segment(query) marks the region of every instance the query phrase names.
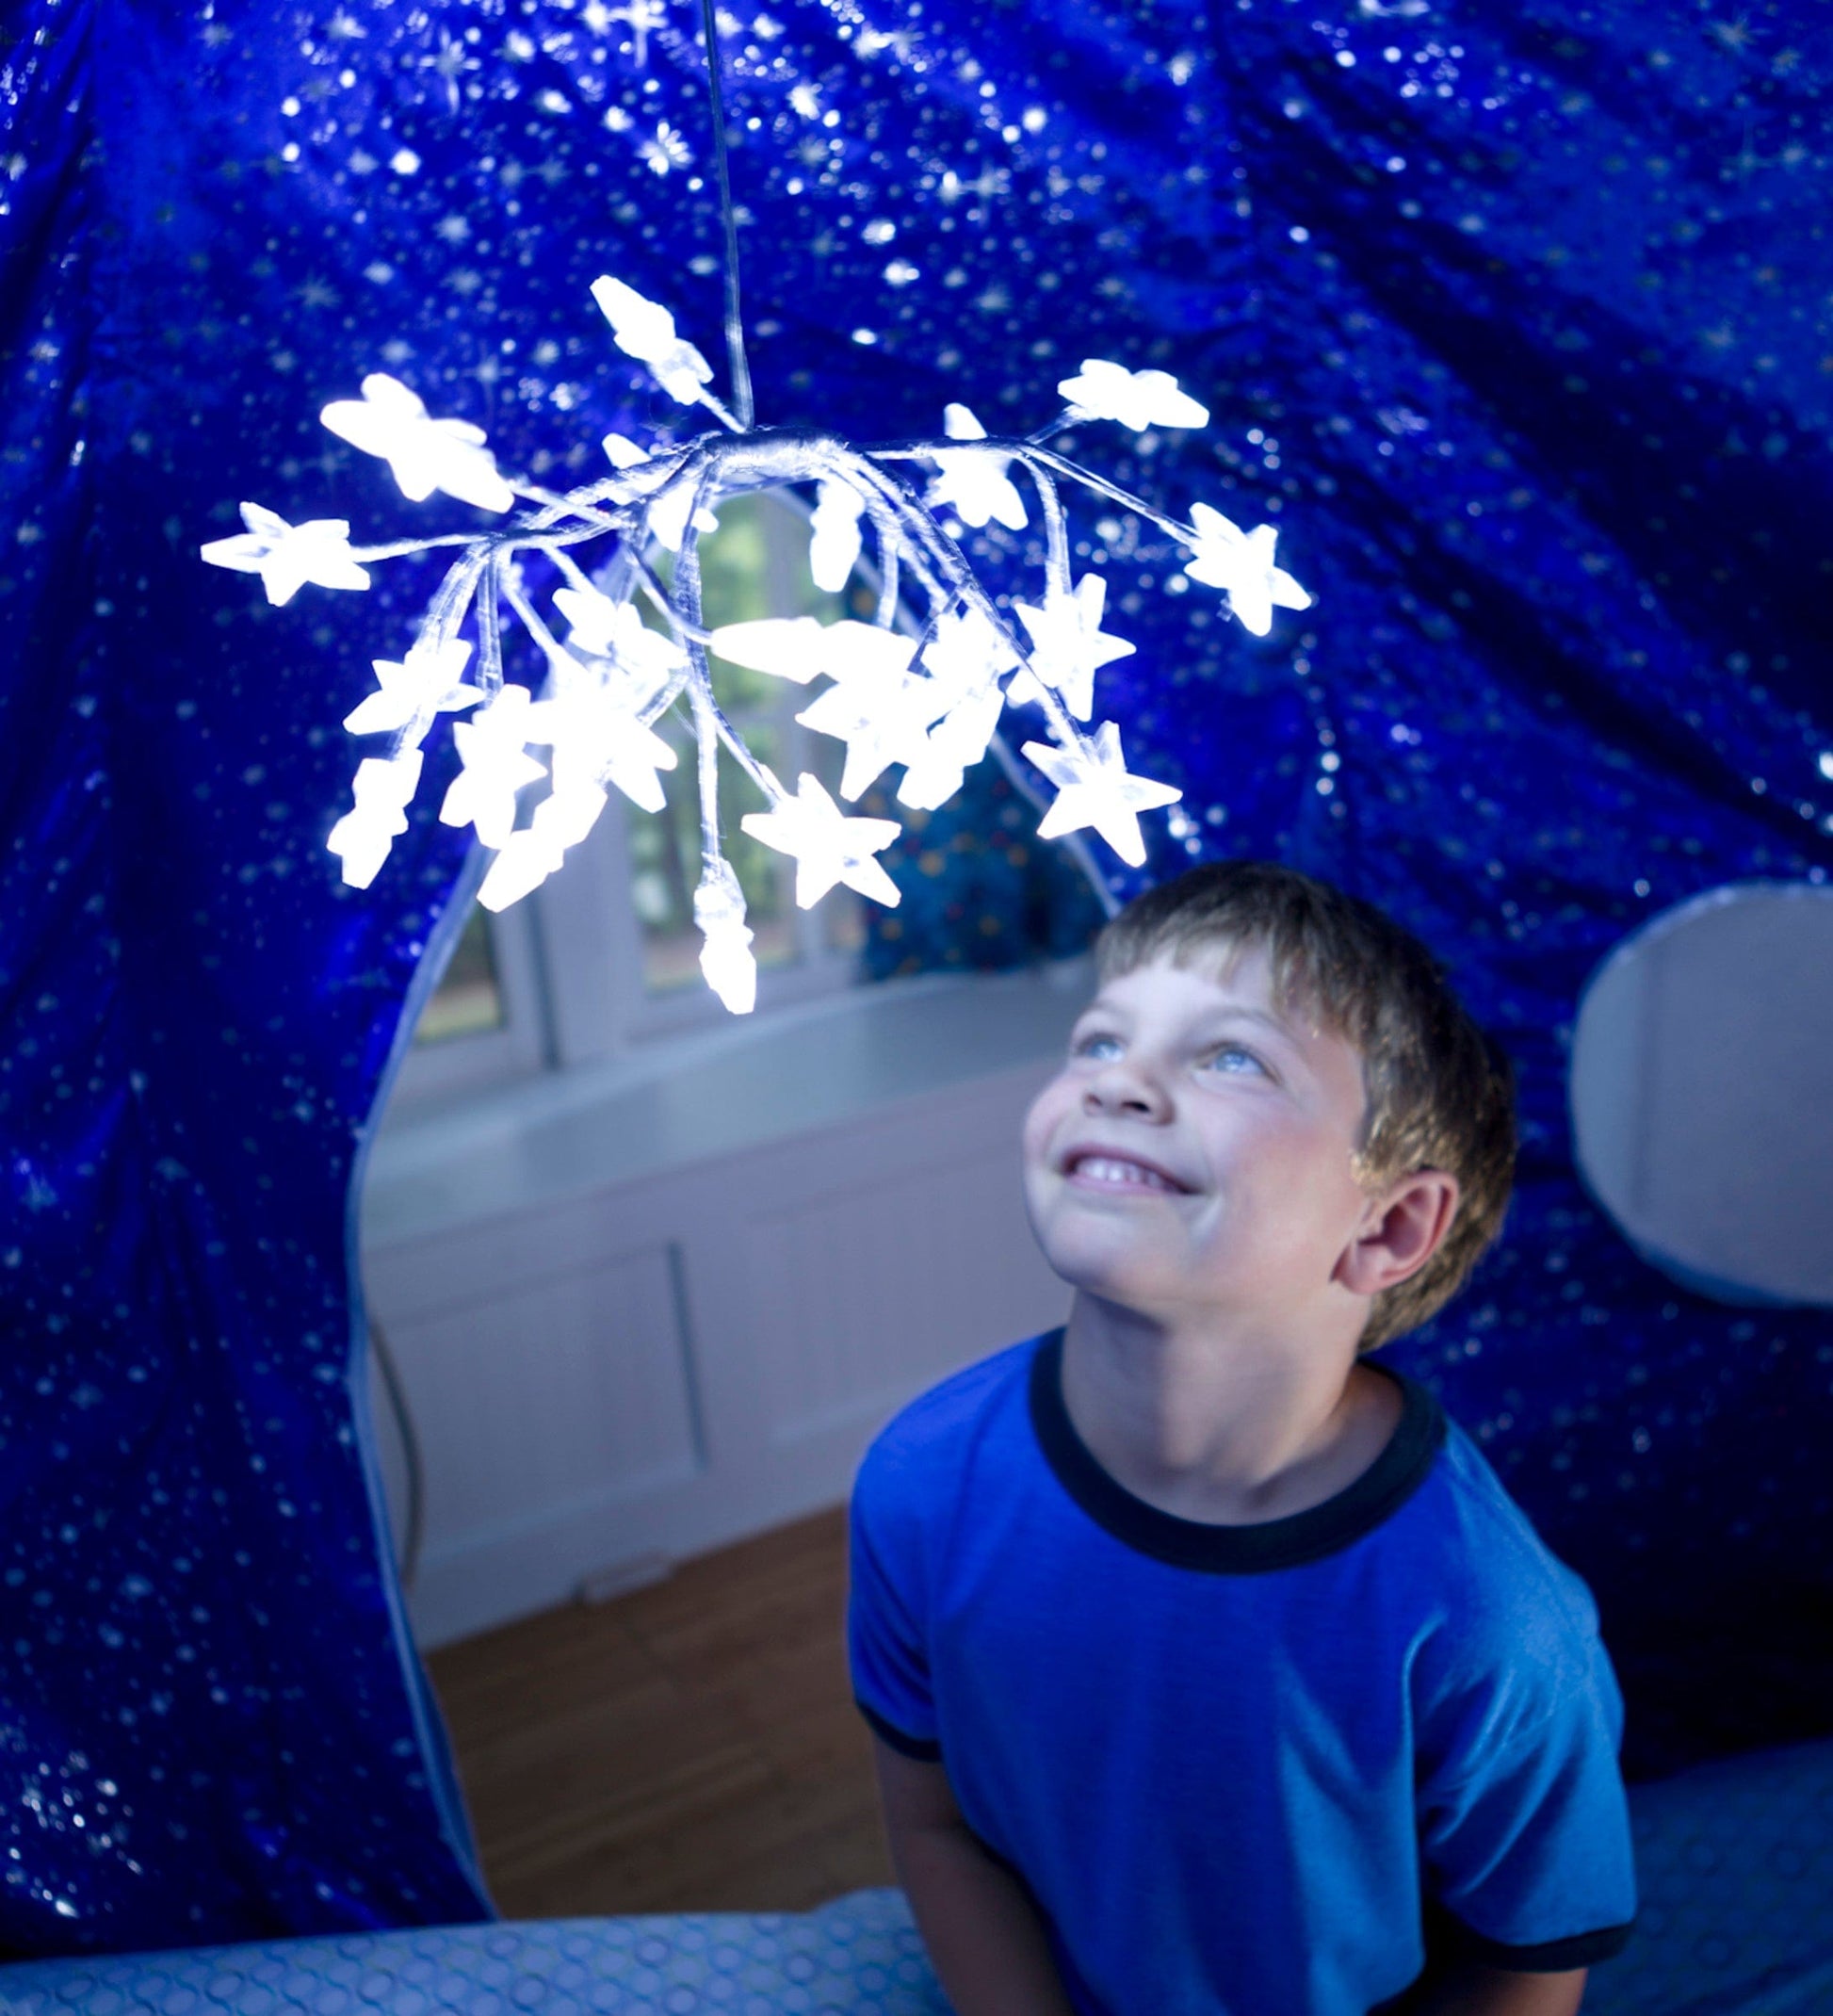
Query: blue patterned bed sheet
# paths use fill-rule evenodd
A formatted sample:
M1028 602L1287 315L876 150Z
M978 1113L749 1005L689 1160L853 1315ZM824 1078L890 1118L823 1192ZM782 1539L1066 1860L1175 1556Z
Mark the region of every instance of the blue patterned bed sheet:
M317 1938L0 1967L0 2011L6 2016L950 2016L900 1890L855 1891L807 1913L716 1913L505 1924ZM1728 1759L1630 1792L1643 1908L1630 1949L1592 1974L1585 2016L1833 2016L1833 1741Z
M949 2016L900 1890L852 1893L807 1913L658 1915L430 1928L259 1943L81 1961L28 1962L0 1969L0 2011L11 2016Z

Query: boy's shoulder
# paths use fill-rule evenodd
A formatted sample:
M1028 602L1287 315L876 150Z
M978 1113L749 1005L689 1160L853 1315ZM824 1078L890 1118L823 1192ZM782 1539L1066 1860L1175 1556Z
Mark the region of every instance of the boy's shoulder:
M935 1465L946 1466L957 1460L992 1406L1022 1377L1038 1338L1033 1336L957 1369L900 1406L870 1440L859 1469L896 1473Z
M1472 1576L1514 1583L1545 1584L1558 1592L1582 1584L1550 1550L1524 1508L1510 1492L1473 1438L1449 1414L1436 1471L1439 1490L1435 1495L1437 1522L1448 1563L1461 1563Z
M1428 1487L1419 1494L1414 1547L1422 1553L1423 1582L1444 1628L1430 1635L1444 1678L1501 1667L1524 1680L1537 1667L1545 1680L1592 1667L1598 1656L1599 1615L1592 1593L1581 1576L1554 1553L1468 1434L1450 1418Z

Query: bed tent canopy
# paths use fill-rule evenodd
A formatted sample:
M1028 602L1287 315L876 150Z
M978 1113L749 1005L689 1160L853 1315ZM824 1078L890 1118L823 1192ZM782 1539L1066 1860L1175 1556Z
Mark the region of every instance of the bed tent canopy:
M1736 21L1677 6L1216 0L1211 7L779 1L720 17L758 415L865 438L934 434L951 400L1005 432L1040 426L1083 356L1169 371L1211 409L1207 431L1083 434L1089 461L1160 507L1269 523L1317 604L1253 638L1201 590L1163 592L1180 558L1148 523L1083 512L1071 529L1110 579L1108 624L1138 646L1100 675L1133 768L1182 789L1179 819L1150 814L1144 868L1097 852L1115 897L1206 858L1277 855L1379 901L1429 939L1518 1066L1524 1146L1507 1234L1462 1298L1389 1355L1436 1387L1556 1549L1595 1588L1630 1708L1625 1766L1634 1780L1829 1730L1828 1320L1814 1308L1738 1309L1678 1286L1640 1259L1586 1195L1573 1166L1565 1065L1580 991L1610 949L1663 907L1736 880L1823 881L1833 859L1833 721L1827 698L1829 246L1820 214L1833 41L1802 0ZM614 271L719 358L721 239L697 10L677 0L282 8L30 0L14 11L1 239L8 342L4 878L5 1392L2 1950L24 1958L479 1920L491 1910L390 1561L366 1389L353 1231L365 1142L482 864L431 811L457 761L442 740L415 813L371 887L346 888L324 839L349 804L353 745L337 725L413 631L437 563L397 562L362 596L306 590L282 609L197 558L251 496L301 519L468 530L478 514L446 497L404 508L384 468L327 435L318 410L384 369L538 474L567 442L666 437L680 414L610 341L590 285ZM983 577L1003 589L1042 541L995 525L967 541ZM934 814L927 843L973 874L973 805Z

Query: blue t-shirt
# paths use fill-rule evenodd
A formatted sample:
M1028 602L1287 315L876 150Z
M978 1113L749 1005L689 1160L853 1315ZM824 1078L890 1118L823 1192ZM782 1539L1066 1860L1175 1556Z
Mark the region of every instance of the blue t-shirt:
M1416 1983L1429 1957L1454 1948L1497 1966L1547 1972L1589 1965L1621 1950L1636 1910L1627 1801L1617 1762L1623 1711L1588 1589L1543 1544L1476 1448L1419 1383L1378 1365L1403 1388L1403 1415L1382 1455L1346 1490L1309 1510L1248 1527L1192 1522L1144 1504L1108 1476L1077 1434L1062 1400L1060 1329L965 1368L901 1409L868 1448L852 1490L849 1641L854 1699L877 1734L909 1756L943 1763L966 1824L1036 1900L1070 1998L1084 2016L1362 2016Z

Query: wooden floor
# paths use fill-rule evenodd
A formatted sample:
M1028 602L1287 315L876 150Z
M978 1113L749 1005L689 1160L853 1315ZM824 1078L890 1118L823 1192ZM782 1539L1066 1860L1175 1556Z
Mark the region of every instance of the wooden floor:
M803 1910L856 1888L895 1883L879 1815L869 1731L852 1701L845 1644L847 1508L843 1505L677 1567L671 1579L598 1606L568 1606L437 1650L427 1662L447 1721L492 1897L509 1920L715 1910Z

